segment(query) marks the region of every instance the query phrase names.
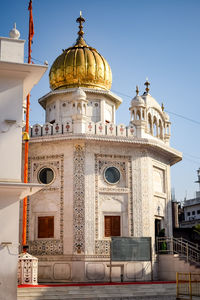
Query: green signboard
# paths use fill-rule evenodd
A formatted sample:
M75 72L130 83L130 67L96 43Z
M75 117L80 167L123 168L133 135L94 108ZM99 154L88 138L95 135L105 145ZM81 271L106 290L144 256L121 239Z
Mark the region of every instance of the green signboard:
M151 238L149 237L142 237L138 238L134 237L112 237L111 244L111 260L114 261L150 261L151 259Z

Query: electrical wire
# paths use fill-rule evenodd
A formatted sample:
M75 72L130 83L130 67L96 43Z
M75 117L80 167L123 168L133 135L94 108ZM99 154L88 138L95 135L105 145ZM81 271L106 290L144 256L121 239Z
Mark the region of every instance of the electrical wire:
M125 94L115 90L111 90L114 92L121 95L129 98L134 98L132 96L128 95Z
M175 113L167 110L164 110L168 113L184 119L186 120L194 123L200 125L200 122L193 119L187 117L180 114ZM123 96L130 98L132 98L132 97L128 95L115 90L112 91Z
M184 153L184 154L193 158L199 159L200 161L200 157L188 154L189 153Z
M44 61L39 60L32 57L31 56L31 60L33 60L37 62L41 62L39 63L44 64ZM25 56L25 58L28 58L28 56Z
M184 116L179 114L175 113L165 110L167 113L177 116L183 119L187 120L196 124L200 125L200 122L190 118Z
M195 165L199 165L200 163L200 162L198 162L189 158L185 157L184 152L183 154L183 159L187 160L195 164Z

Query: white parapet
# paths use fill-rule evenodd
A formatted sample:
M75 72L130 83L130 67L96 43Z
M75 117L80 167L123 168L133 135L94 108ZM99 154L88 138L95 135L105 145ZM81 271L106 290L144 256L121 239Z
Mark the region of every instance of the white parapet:
M53 125L53 134L62 134L62 124L59 122L55 122Z
M86 126L86 133L89 134L95 134L95 123L93 122L88 122Z
M108 123L110 124L107 124L107 135L117 136L116 135L116 125L112 123Z
M33 138L34 137L41 136L42 132L42 128L40 124L35 124L34 126L33 124L32 133Z
M100 122L99 122L97 123L96 124L96 134L99 135L105 135L106 133L106 125L104 123Z
M120 124L118 125L117 126L117 135L119 136L126 137L127 133L126 132L126 126L124 124Z
M72 133L73 132L72 127L72 123L70 120L69 122L65 122L63 125L63 133Z
M128 131L128 137L136 137L136 132L137 134L136 130L136 126L131 124L130 126L129 124Z
M145 138L162 141L163 143L168 144L166 140L166 133L165 135L165 139L151 135L148 131L147 133L143 127L143 126L136 125L130 122L129 126L122 124L117 125L113 123L109 123L88 121L83 118L78 120L78 118L72 121L60 122L56 122L52 125L51 123L46 123L42 125L36 124L29 128L30 137L35 137L50 136L60 135L67 136L68 134L72 135L81 134L101 136L116 137L138 138ZM22 130L25 131L25 129Z
M53 125L52 124L47 122L47 124L46 122L43 126L42 132L43 136L50 135L52 135L52 129Z

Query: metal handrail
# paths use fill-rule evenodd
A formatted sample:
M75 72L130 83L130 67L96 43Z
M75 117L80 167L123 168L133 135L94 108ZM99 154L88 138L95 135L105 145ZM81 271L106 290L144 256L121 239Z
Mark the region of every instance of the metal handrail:
M192 243L194 242L188 241L188 240L181 237L182 238L175 238L173 239L177 239L183 242L187 243L192 246L196 249L199 249L200 251L200 248L198 244L196 243Z
M200 264L200 252L199 248L198 248L188 241L184 239L175 238L171 237L158 237L156 241L156 249L157 253L161 254L165 253L174 254L178 254L185 259L196 264Z

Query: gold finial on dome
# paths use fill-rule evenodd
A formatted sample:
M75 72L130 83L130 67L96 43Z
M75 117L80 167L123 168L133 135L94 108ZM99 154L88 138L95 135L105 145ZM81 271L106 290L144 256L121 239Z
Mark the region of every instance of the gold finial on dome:
M82 23L86 22L85 21L85 20L82 16L82 11L80 11L80 16L81 17L77 18L76 22L79 23L79 28L78 35L79 35L78 39L82 38L84 34Z
M139 89L137 84L136 86L136 93L137 97L139 93Z
M149 90L150 82L149 83L148 78L146 78L146 82L144 84L146 87L146 89L145 89L147 93L148 95L148 93L150 89Z
M164 111L164 104L162 102L161 107L162 111Z

